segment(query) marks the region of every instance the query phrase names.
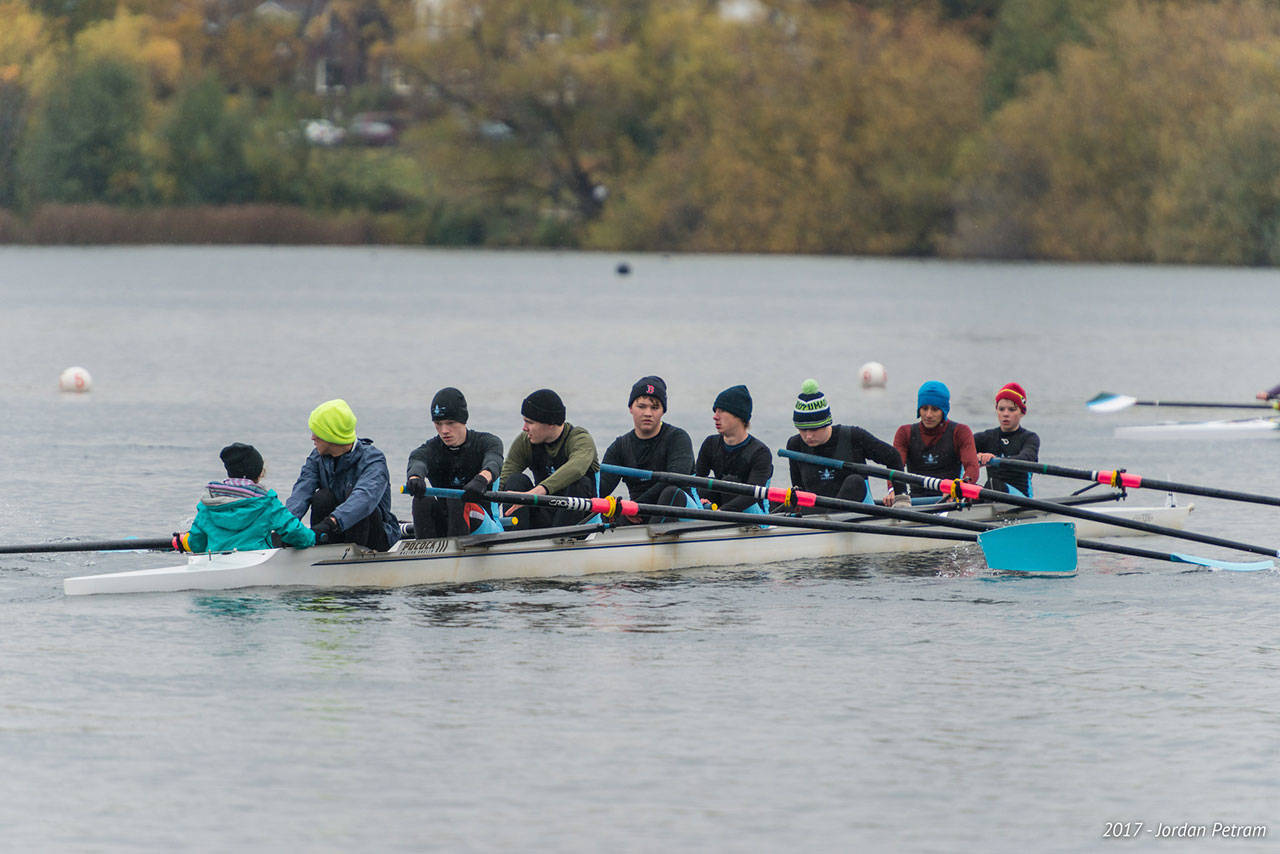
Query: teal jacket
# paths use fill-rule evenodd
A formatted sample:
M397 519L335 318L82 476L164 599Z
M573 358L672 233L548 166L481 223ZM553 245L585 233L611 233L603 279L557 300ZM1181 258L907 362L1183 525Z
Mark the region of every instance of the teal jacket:
M285 545L302 548L315 545L315 533L285 508L274 491L267 490L250 480L236 478L209 483L197 507L197 512L187 539L187 546L191 552L216 552L273 548L272 533L277 533Z

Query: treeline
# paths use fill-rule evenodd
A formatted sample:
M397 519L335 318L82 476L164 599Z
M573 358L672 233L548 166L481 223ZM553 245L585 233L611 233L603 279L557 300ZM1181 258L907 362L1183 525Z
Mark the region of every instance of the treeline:
M1179 0L886 0L875 2L616 0L267 0L0 0L0 241L54 242L187 241L378 242L1216 263L1275 264L1280 248L1280 3L1261 0L1186 2ZM393 146L334 145L315 119L357 140L357 117Z

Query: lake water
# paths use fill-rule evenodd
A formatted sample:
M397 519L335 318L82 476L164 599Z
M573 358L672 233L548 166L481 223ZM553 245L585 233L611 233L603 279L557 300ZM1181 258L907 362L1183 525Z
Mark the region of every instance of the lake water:
M173 562L162 555L106 554L0 557L0 846L8 850L372 850L1077 851L1105 847L1108 822L1174 826L1267 825L1267 841L1232 840L1231 851L1273 847L1280 832L1280 572L1229 573L1082 551L1075 579L997 579L969 549L949 552L566 581L381 592L254 591L64 598L64 577ZM669 419L701 441L717 391L742 381L755 395L754 433L775 449L790 435L790 410L803 379L817 377L839 422L861 424L884 438L913 417L916 386L940 378L953 389L952 417L980 430L993 425L993 390L1012 379L1026 386L1044 461L1280 495L1280 436L1223 442L1118 440L1114 427L1158 420L1164 412L1087 413L1083 402L1101 390L1161 398L1246 400L1280 380L1273 321L1280 304L1280 273L1250 270L973 264L848 259L246 248L54 249L0 248L0 399L4 400L0 542L166 535L189 520L204 481L222 475L216 451L231 441L253 442L268 459L266 485L286 493L310 446L306 415L318 401L345 396L399 477L409 451L431 434L426 408L436 388L456 384L468 394L472 426L516 437L522 396L551 385L602 446L629 427L626 393L639 375L658 373L670 384ZM1280 545L1276 509L1196 498L1190 527L1224 537ZM56 392L58 372L76 363L93 373L95 390L79 397ZM856 369L873 359L888 366L887 390L862 391ZM1227 556L1192 543L1144 537L1131 545ZM1042 497L1081 485L1037 479Z

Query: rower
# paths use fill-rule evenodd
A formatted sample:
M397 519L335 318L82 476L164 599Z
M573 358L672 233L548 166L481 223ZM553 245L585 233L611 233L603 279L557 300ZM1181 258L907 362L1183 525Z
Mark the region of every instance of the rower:
M469 429L467 424L469 416L467 402L462 392L456 388L446 387L437 392L431 402L430 416L437 434L410 453L407 465L406 492L412 495L414 536L419 539L501 532L501 525L486 513L480 493L487 492L497 479L503 463L502 441L495 434ZM464 490L464 500L438 498L425 495L428 481L433 487Z
M528 493L534 495L557 495L587 498L596 497L599 466L596 446L589 432L566 421L566 408L559 395L551 389L539 389L527 396L520 407L523 420L522 433L513 441L500 473L500 483L503 491ZM513 518L513 524L536 528L571 525L581 521L587 515L580 511L510 505L504 513Z
M1276 385L1276 386L1268 390L1257 392L1256 397L1257 400L1271 401L1280 400L1280 385Z
M970 483L976 482L979 468L971 429L966 425L948 420L950 404L950 392L946 385L938 381L927 381L919 387L917 399L917 422L900 426L896 431L893 443L901 456L908 472L919 475L947 479L961 478ZM941 495L937 491L914 485L910 490L911 498L936 498Z
M661 376L644 376L634 383L629 394L628 409L633 420L633 430L617 437L604 452L604 464L688 475L692 474L694 461L691 439L686 431L664 422L667 406L667 387ZM655 480L649 481L602 472L599 492L603 496L609 496L621 481L625 481L630 500L639 503L685 506L688 495L678 487ZM651 521L636 517L622 517L630 521Z
M773 473L772 456L764 443L748 433L753 405L748 388L744 385L736 385L720 392L713 404L713 417L716 433L707 437L702 444L695 462L695 474L700 477L710 476L719 479L764 486L768 485ZM703 498L703 504L715 503L721 510L744 512L766 512L764 508L751 496L709 490Z
M1027 409L1026 391L1017 382L1010 382L1000 388L995 395L995 408L999 426L973 435L978 464L987 467L993 458L1005 458L1033 462L1038 461L1039 435L1020 426ZM998 466L993 469L988 467L985 488L1031 496L1029 472L1015 470Z
M285 506L299 519L310 510L311 527L320 543L353 543L378 551L385 551L400 538L399 524L391 510L390 477L384 454L367 438L356 438L356 415L344 399L334 399L320 404L311 412L308 421L314 448L305 461Z
M265 466L262 456L252 445L237 442L223 448L220 454L227 475L225 479L208 483L200 500L189 532L180 538L184 549L193 552L217 552L268 549L281 544L298 548L306 548L315 544L316 535L284 507L275 491L263 488L259 483Z
M860 426L835 425L827 399L815 379L806 379L803 384L793 409L793 422L798 432L787 441L786 449L842 461L863 464L869 459L890 469L903 470L902 458L894 446L882 441ZM792 486L827 497L860 502L868 499L868 487L864 478L846 469L802 463L792 459L789 464ZM891 480L883 502L887 506L897 503L909 504L906 487L896 493Z

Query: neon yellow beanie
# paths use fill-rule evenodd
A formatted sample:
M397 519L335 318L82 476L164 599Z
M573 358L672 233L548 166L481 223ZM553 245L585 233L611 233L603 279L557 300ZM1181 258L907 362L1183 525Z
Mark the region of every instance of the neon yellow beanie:
M337 445L353 444L356 440L356 416L344 399L333 399L320 404L309 414L308 425L312 433L321 440Z

